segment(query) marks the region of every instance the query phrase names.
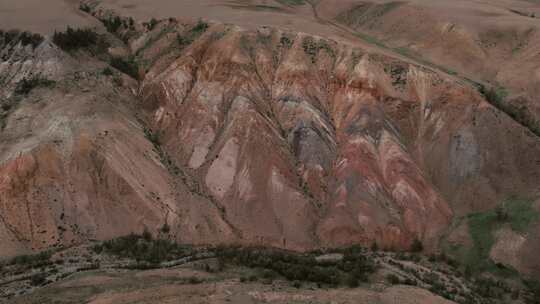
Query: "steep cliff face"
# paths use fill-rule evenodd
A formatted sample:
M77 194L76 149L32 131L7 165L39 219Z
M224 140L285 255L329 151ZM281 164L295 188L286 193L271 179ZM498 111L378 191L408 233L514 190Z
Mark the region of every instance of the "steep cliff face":
M298 250L353 244L371 245L374 241L384 248L407 249L416 238L422 240L427 248L434 249L454 216L491 207L510 194L531 195L539 190L537 182L540 172L540 139L482 99L469 84L420 66L319 37L263 27L254 32L228 25L199 23L183 24L171 19L129 35L121 30L114 33L128 42L125 51L134 55L145 75L138 82L115 70L112 76L102 75L106 64L82 51L67 55L47 40L34 49L12 44L0 67L2 103L17 104L6 112L5 126L0 135L0 235L7 245L0 248L1 256L115 236L147 229L154 233L164 233L163 225L170 227L169 235L179 241L199 244L234 243L265 245ZM38 88L25 95L13 93L17 82L34 74L56 81L54 87ZM104 11L95 11L96 18L107 16Z

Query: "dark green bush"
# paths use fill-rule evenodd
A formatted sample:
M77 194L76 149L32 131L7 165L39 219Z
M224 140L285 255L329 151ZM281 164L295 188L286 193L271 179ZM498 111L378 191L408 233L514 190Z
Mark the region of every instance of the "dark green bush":
M52 254L51 252L45 251L40 253L31 255L23 255L15 257L11 259L10 264L17 265L28 265L38 267L42 266L40 265L50 264L50 258Z
M195 276L191 276L190 278L189 276L188 282L191 284L199 284L203 282L203 280Z
M284 48L289 49L292 47L293 43L293 42L290 38L286 36L282 36L280 39L280 46Z
M481 85L479 88L479 92L485 97L487 101L495 105L499 105L503 102L505 97L505 93L501 90L494 87L490 87L488 88L485 86Z
M55 81L49 80L40 76L34 76L30 78L24 78L18 82L17 83L15 89L15 94L22 95L26 95L30 93L34 88L41 87L50 87L54 85L55 85Z
M148 22L143 23L144 26L150 31L151 31L156 27L159 22L159 21L154 18L153 18Z
M112 16L108 18L101 20L105 27L106 27L107 31L111 33L115 33L122 25L122 19L118 16Z
M53 42L57 45L62 49L66 51L70 51L75 50L82 48L87 48L98 44L98 34L91 29L74 29L68 26L65 32L55 32L53 36Z
M142 234L142 238L146 241L148 242L152 241L152 236L150 232L146 229L145 228Z
M20 40L23 46L30 45L34 48L35 48L45 39L39 34L33 34L29 32L25 31L26 32L22 32L20 36Z
M316 41L311 37L308 36L303 40L302 45L303 49L306 54L310 58L312 63L315 63L319 51L323 50L331 56L335 58L335 54L334 51L327 41L323 40Z
M248 267L266 269L262 276L267 279L267 274L271 273L279 275L290 281L306 281L336 286L353 280L360 281L367 281L367 276L375 270L374 264L369 258L358 251L354 250L345 250L344 257L341 261L333 262L318 262L312 254L301 255L277 250L254 248L216 248L216 253L220 259L227 263L231 263Z
M196 35L199 35L203 33L207 30L209 26L208 23L205 22L201 20L199 20L196 25L195 25L191 31Z
M166 234L170 232L170 225L169 227L168 223L166 223L160 228L162 229L160 229L162 233Z
M96 253L100 253L104 252L121 257L134 259L138 262L150 263L149 264L150 269L154 265L162 262L176 259L191 253L190 249L168 240L160 239L153 239L150 233L148 231L142 235L131 234L126 236L103 242L103 244L94 246L93 249ZM140 269L141 265L135 265L134 268Z
M205 22L201 20L200 19L197 23L187 34L183 35L178 34L177 36L177 40L180 46L184 47L192 43L208 29L209 25Z
M115 68L128 75L135 79L139 79L139 68L133 57L130 57L126 59L119 57L113 57L110 61L110 65Z
M3 43L5 44L9 44L13 41L20 35L20 31L18 30L12 30L6 31L0 30L0 37L4 38L3 39Z
M106 76L112 76L114 74L112 69L109 67L107 67L102 70L102 74Z
M6 31L0 30L0 45L5 44L16 43L20 42L23 46L32 45L33 48L36 48L45 38L39 34L33 33L26 31L22 32L18 30L14 30Z
M45 273L40 273L38 274L32 275L30 279L30 282L32 286L39 286L43 285L46 281L46 277L47 277Z
M394 285L399 284L400 282L400 281L399 277L394 274L388 274L386 277L386 281L391 284Z
M355 288L359 286L359 282L357 278L353 275L350 275L346 277L346 279L345 283L348 287L353 288Z
M411 251L414 252L422 252L423 250L423 246L422 242L418 239L415 239L412 244L411 247Z
M86 13L90 13L91 11L91 7L89 5L85 4L81 4L79 7L80 10L86 12Z

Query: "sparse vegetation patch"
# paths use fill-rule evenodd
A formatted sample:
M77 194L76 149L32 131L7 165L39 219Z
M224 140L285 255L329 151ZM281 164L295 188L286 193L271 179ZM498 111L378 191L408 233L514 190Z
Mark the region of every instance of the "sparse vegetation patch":
M103 39L93 30L88 28L82 29L74 29L68 26L65 32L55 32L53 36L53 42L65 51L69 52L84 48L97 48L96 50L99 52L103 52L108 47L108 43Z
M361 282L366 282L369 275L375 271L376 267L370 257L366 255L364 250L358 247L353 247L343 250L343 259L334 261L318 261L313 254L309 254L301 255L278 250L255 248L226 247L228 248L218 248L216 251L217 257L221 259L224 264L231 264L245 266L257 269L261 269L261 276L266 279L274 279L280 276L290 281L295 281L299 282L304 281L333 286L345 285L348 286L354 286Z
M293 38L288 36L289 35L283 35L280 39L280 45L282 48L289 49L292 47L293 43Z
M135 79L139 79L139 67L136 61L135 61L134 57L131 56L127 58L115 57L111 58L110 63L111 66L130 76Z
M489 103L507 114L519 123L527 128L532 132L538 136L540 136L540 121L536 120L526 105L526 103L520 102L518 100L510 101L506 100L509 93L504 88L495 86L489 87L482 85L478 86L479 91Z
M34 88L43 87L51 87L55 85L55 81L50 80L41 76L35 76L28 78L24 78L17 83L15 89L15 94L22 95L26 95L30 93Z
M118 29L122 26L122 19L118 16L110 16L109 18L103 19L101 20L103 24L106 28L108 32L112 33L116 33Z
M144 22L143 25L144 26L146 27L148 31L152 31L159 23L159 21L157 19L153 18L148 22Z
M489 257L489 253L495 242L495 238L494 233L504 225L508 225L514 231L521 233L525 232L531 223L540 219L539 213L532 208L530 201L524 200L507 200L498 207L492 210L471 214L466 218L473 243L473 248L459 252L457 248L453 250L464 262L470 274L478 274L486 271L506 276L516 274L513 270L501 265L495 264Z
M293 6L297 6L304 5L306 4L306 0L276 0L280 3L284 5Z
M191 253L190 247L180 245L172 241L165 239L154 239L148 231L144 231L142 235L132 234L107 241L93 247L94 252L99 253L103 252L125 258L129 258L134 260L142 267L151 267L152 265L156 265L162 262L177 259Z
M44 41L44 37L39 34L26 31L13 30L7 31L0 30L0 46L7 45L11 43L15 44L20 42L22 46L30 45L35 48Z
M209 27L208 23L205 22L201 20L199 20L187 33L183 34L178 34L177 36L177 40L179 44L182 48L188 46L205 32L206 32Z
M327 41L323 40L321 40L315 41L313 37L309 36L305 37L302 43L302 48L303 46L304 51L309 57L310 58L312 63L315 63L317 58L318 53L322 50L323 50L330 56L335 59L335 55L336 56L334 51Z

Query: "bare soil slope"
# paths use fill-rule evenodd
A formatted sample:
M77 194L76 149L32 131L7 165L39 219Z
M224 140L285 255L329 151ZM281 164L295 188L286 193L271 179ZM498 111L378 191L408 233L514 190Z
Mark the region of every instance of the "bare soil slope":
M150 29L138 23L136 31L120 28L112 34L128 42L123 52L132 53L141 66L139 83L124 75L120 82L101 72L106 64L84 53L67 54L47 40L35 48L13 43L5 45L2 69L2 97L10 106L1 137L2 234L10 245L1 247L4 255L76 243L95 238L104 239L147 228L154 232L167 223L179 241L194 243L235 242L276 246L298 250L358 243L368 246L375 242L386 248L408 248L416 238L423 241L428 249L433 249L454 215L492 207L512 193L530 197L538 191L540 144L538 137L490 104L470 85L438 71L325 38L265 27L255 30L222 24L182 23L167 18ZM56 86L20 96L12 91L23 78L38 75L56 81ZM100 19L110 18L107 7L93 6L91 14Z
M199 244L239 244L271 246L299 250L355 244L401 250L409 250L416 239L430 252L438 250L441 237L451 234L453 220L490 210L511 196L532 200L540 194L540 139L529 122L509 115L503 106L490 104L463 75L493 81L501 77L523 82L526 113L535 113L537 54L535 19L530 17L517 25L534 29L526 46L504 62L528 61L523 74L515 78L516 66L505 70L488 60L506 60L513 42L494 33L492 52L479 46L476 37L483 37L498 19L488 14L481 25L464 15L448 24L449 39L439 38L435 27L426 28L428 43L413 35L413 19L387 17L410 11L431 15L447 9L457 13L459 6L447 8L439 1L424 9L418 3L368 4L366 8L353 1L331 7L329 3L291 5L290 1L226 2L204 1L164 2L154 10L147 10L151 2L83 1L90 7L83 18L91 23L110 22L120 11L121 23L108 34L101 25L98 30L111 46L98 56L86 50L64 52L48 38L34 46L3 36L0 42L0 120L0 257L111 238L147 229L156 235L167 226L176 242ZM382 35L396 35L425 49L437 65L354 32L366 29ZM496 244L492 258L522 271L540 264L524 248L517 259ZM511 238L534 244L538 236L536 218L514 234L492 231L496 240ZM148 23L148 18L131 22L129 16L166 16L190 16L188 21L167 18ZM472 48L450 48L446 43L461 32ZM135 65L134 71L112 69L106 62L120 56L125 65ZM29 92L20 92L21 83L35 78L48 80ZM524 16L502 11L502 28ZM444 67L460 63L463 68L457 75ZM199 14L221 22L193 21ZM463 56L463 50L475 50L470 60ZM514 9L535 9L534 4L524 4ZM25 26L16 19L9 27ZM481 248L487 260L490 248ZM404 24L391 26L396 19ZM474 240L475 230L468 229Z

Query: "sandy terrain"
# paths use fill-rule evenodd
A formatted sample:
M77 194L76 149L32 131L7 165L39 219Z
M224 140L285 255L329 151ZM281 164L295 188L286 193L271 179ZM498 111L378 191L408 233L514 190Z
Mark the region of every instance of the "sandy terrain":
M64 30L66 26L94 26L98 24L94 19L89 17L78 10L78 0L52 0L48 1L36 0L26 0L22 1L16 0L2 0L0 3L0 29L12 29L17 28L45 34L49 34L57 30Z
M99 271L94 273L77 274L62 282L56 283L44 289L27 296L16 298L10 303L17 304L60 303L116 304L139 303L158 304L179 303L187 304L212 303L226 303L245 304L268 303L310 303L315 304L329 303L412 304L450 304L454 303L420 288L405 286L384 287L379 285L378 291L367 288L345 289L321 289L311 290L307 288L298 289L290 286L288 282L277 281L271 284L264 284L259 282L241 283L237 277L230 273L226 274L210 275L203 272L197 272L184 268L167 270L151 271L153 275L147 275L143 272L129 271L117 273ZM206 282L198 284L188 283L194 276Z

